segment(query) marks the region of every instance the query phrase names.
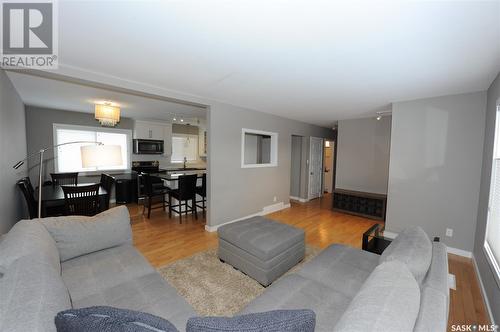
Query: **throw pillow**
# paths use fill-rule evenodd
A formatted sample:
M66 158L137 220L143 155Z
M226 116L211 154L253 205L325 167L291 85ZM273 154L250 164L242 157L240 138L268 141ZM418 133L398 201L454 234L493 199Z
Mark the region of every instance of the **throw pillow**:
M61 262L83 255L124 244L132 244L132 235L128 210L125 206L121 206L110 209L92 217L80 216L69 216L46 218L41 219L41 222L46 228L54 239L60 256Z
M94 331L109 332L178 332L174 325L168 321L164 319L147 313L104 306L91 307L79 309L72 309L59 312L55 318L55 324L58 332L90 332Z
M273 332L314 332L316 319L315 314L312 310L305 309L303 310L278 310L259 313L255 313L232 317L200 317L190 318L187 323L186 332L194 332L235 331L256 332L260 331Z

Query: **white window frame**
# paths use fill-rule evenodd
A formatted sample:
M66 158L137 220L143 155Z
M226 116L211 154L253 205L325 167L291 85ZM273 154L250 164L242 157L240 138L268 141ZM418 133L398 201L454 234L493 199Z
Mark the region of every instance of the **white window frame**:
M278 167L278 133L274 132L270 132L259 130L244 128L242 128L241 145L241 168L255 168L274 167ZM265 135L271 137L271 150L270 163L256 164L245 164L245 135L247 134Z
M500 176L500 174L496 174L495 167L495 153L500 146L497 146L497 140L500 133L500 99L497 103L495 118L495 129L494 138L492 163L490 181L490 187L488 208L483 250L485 254L487 262L488 262L493 273L496 282L499 288L500 286L500 263L495 257L488 243L488 229L490 221L491 209L493 198L494 184L496 176Z
M186 164L195 164L199 162L200 161L199 146L199 136L194 134L173 133L172 134L172 153L170 156L170 163L173 164L183 164L184 160L178 161L174 161L172 160L173 152L173 138L176 137L184 137L188 138L193 139L196 145L195 153L196 155L196 159L194 160L187 160Z
M74 125L67 124L53 123L53 144L56 145L58 144L57 139L57 129L80 130L85 131L89 131L111 133L119 133L127 135L127 154L128 160L126 169L119 169L121 170L114 169L108 170L104 169L100 169L95 171L91 171L79 172L79 175L88 176L97 175L103 173L101 172L106 172L110 174L120 174L126 172L130 172L132 163L131 159L132 139L132 130L127 129L107 128L90 126ZM54 150L54 169L56 173L59 172L57 159L58 157L58 150L56 147Z

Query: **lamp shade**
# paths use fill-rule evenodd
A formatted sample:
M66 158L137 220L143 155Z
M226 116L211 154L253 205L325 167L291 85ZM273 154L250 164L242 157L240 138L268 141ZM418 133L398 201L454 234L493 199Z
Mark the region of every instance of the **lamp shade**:
M122 165L123 161L122 157L121 148L119 145L88 145L86 146L81 146L81 152L82 166L83 168L98 167L105 167L118 166Z
M116 106L109 104L95 104L95 119L99 121L103 126L109 126L114 127L120 120L120 108Z

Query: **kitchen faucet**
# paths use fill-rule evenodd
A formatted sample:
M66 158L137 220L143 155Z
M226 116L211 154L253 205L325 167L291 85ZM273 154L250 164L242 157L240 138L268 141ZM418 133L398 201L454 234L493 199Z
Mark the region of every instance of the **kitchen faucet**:
M187 159L185 156L184 158L183 167L185 171L186 168Z

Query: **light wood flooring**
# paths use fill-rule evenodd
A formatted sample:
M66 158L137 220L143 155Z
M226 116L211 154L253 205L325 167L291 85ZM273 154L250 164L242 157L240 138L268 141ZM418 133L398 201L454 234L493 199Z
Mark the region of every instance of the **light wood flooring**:
M205 222L201 215L197 221L190 217L183 217L183 224L179 223L179 217L170 219L161 209L152 211L151 220L142 215L142 208L134 204L128 205L132 220L132 227L135 245L154 267L161 267L174 261L217 246L217 234L206 232L204 228ZM360 248L362 235L375 221L364 218L331 211L331 195L326 195L322 198L306 203L298 203L292 202L290 208L269 215L266 217L282 222L296 226L304 229L306 233L306 244L320 248L324 248L333 243L340 243ZM452 324L490 324L479 286L471 259L449 254L449 271L456 276L457 290L451 290L451 298L449 320L449 331Z

